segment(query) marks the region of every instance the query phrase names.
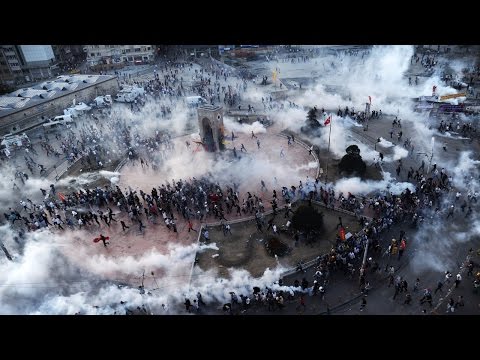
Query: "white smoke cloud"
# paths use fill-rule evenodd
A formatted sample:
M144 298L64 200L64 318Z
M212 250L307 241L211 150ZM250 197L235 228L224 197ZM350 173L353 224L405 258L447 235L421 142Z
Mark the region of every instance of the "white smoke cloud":
M241 124L234 120L230 117L224 117L224 125L228 133L232 131L235 133L240 132L246 134L251 134L252 130L255 134L263 133L266 133L266 129L260 122L256 121L251 124Z
M415 187L413 184L406 182L398 182L388 172L384 172L384 180L378 181L366 180L364 181L357 177L349 178L343 178L337 181L334 187L336 192L342 192L345 194L349 193L363 195L374 193L383 193L388 192L394 194L399 194L407 189L415 192Z

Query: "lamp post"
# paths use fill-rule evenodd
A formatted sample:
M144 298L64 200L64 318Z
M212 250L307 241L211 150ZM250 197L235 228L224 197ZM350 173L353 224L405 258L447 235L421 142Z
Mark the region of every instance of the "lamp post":
M431 142L431 152L430 154L423 152L418 152L416 153L420 155L424 155L428 158L429 156L429 162L427 172L427 174L430 173L430 170L433 158L434 150L434 141L435 143L434 137L432 137Z
M431 154L430 156L428 169L428 173L430 173L430 170L432 162L434 151L434 144L435 140L434 136L432 136L431 143Z

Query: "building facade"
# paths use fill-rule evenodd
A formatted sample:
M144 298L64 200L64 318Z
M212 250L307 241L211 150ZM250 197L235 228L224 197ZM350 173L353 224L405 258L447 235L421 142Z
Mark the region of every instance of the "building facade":
M87 63L90 67L102 64L144 64L153 62L155 57L155 45L85 45L84 50L87 54Z
M58 74L58 67L55 61L55 56L51 45L0 45L0 83L4 85L14 86L28 82L41 80L50 78Z
M17 46L13 45L0 45L0 83L4 85L8 85L13 86L19 83L23 83L25 80L22 69L21 64L20 55Z

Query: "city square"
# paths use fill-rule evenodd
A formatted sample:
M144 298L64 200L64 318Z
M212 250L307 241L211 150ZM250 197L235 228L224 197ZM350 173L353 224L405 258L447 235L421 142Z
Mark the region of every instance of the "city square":
M0 64L11 72L0 78L4 90L0 98L1 169L0 202L3 212L0 228L0 314L121 315L468 315L480 312L480 242L477 198L479 189L479 46L427 45L291 45L220 45L216 46L96 45L80 46L0 45Z

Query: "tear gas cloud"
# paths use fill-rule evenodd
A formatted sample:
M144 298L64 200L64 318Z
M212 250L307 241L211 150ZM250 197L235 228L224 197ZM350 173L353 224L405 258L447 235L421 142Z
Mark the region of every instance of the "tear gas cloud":
M348 178L343 178L337 181L334 186L336 192L343 192L345 195L349 192L355 195L364 195L373 193L382 194L387 192L398 195L407 189L415 192L415 186L408 182L397 182L388 172L384 172L384 179L380 181L362 180L358 177Z
M253 286L271 286L286 268L279 265L273 269L267 269L261 278L253 278L246 270L230 269L228 280L220 278L215 270L204 271L196 267L189 285L190 266L197 250L216 249L214 244L207 246L192 245L188 246L171 245L166 254L150 251L139 257L126 256L113 259L99 255L90 256L81 249L77 249L82 264L75 264L61 252L77 236L88 236L83 233L65 231L61 236L44 230L25 234L21 241L8 224L0 227L1 239L13 255L14 261L0 258L0 301L0 314L73 314L79 312L86 314L103 314L124 313L125 309L145 305L154 313L162 313L162 304L179 304L179 294L192 298L199 290L206 301L227 301L230 297L229 292L251 293ZM372 110L382 109L383 114L398 114L404 124L411 127L414 135L412 141L418 151L430 151L430 138L437 131L428 129L424 115L414 112L412 98L431 94L433 85L437 85L437 94L442 95L459 92L440 81L442 66L430 77L422 80L418 86L409 86L404 74L408 69L413 52L413 46L374 46L363 59L325 55L318 58L317 76L311 86L301 94L288 91L289 99L300 107L289 108L284 100L284 110L277 109L262 111L274 121L276 127L289 129L297 133L305 123L307 109L315 106L335 112L347 106L361 112L370 94L372 98ZM298 175L298 170L311 169L314 164L286 164L283 169L269 162L268 158L244 156L233 165L228 156L217 161L200 151L192 159L191 152L180 146L168 158L163 159L162 170L169 178L186 179L210 173L220 182L230 185L234 182L248 184L252 176L261 177L268 173L267 185L276 176L290 185L302 180ZM103 131L102 144L111 150L113 156L121 151L120 145L109 132L120 123L130 127L133 134L151 137L158 130L168 130L176 136L198 132L195 114L181 101L174 102L163 98L156 101L148 101L141 112L133 112L127 107L117 107L109 120L92 125L96 132ZM474 221L470 230L455 228L455 224L439 221L422 226L418 233L417 249L412 265L419 269L445 270L445 266L453 266L450 254L453 248L480 230L480 221ZM378 151L373 150L373 145L354 133L362 126L349 117L341 118L333 114L330 150L338 159L344 155L346 147L354 143L359 146L363 159L368 162L378 157ZM386 171L382 181L363 181L358 178L341 179L333 185L337 192L365 195L387 191L397 194L407 189L415 190L412 184L398 181ZM40 195L39 188L48 189L50 181L31 177L27 180L20 193L12 192L15 168L4 165L0 174L0 201L3 209L22 198ZM458 162L445 165L452 174L466 174L454 177L454 185L465 194L470 187L478 190L478 162L470 151L461 154ZM148 277L145 284L153 295L142 295L136 288L120 285L124 279L140 276L143 270L153 268L161 273L156 279ZM97 173L79 175L73 184L70 177L60 180L59 185L82 187L102 176L118 183L119 173L102 171ZM262 134L267 130L259 123L239 124L226 115L223 122L228 131ZM383 138L378 145L387 149L385 162L396 161L409 155L407 150ZM267 98L267 93L250 86L242 96L244 100L259 103L262 97ZM322 127L317 137L311 137L312 142L325 150L328 146L329 127ZM294 72L295 64L270 62L268 66L281 68L280 76ZM458 74L466 66L466 62L459 61L449 64ZM326 90L330 86L337 86L340 90L334 94ZM171 113L163 117L162 107L171 107ZM461 121L471 121L472 117L461 116ZM118 281L107 280L114 274ZM431 236L441 232L449 236ZM323 124L324 116L320 115L318 120ZM177 306L171 312L175 312L181 307ZM455 231L446 226L453 226Z

